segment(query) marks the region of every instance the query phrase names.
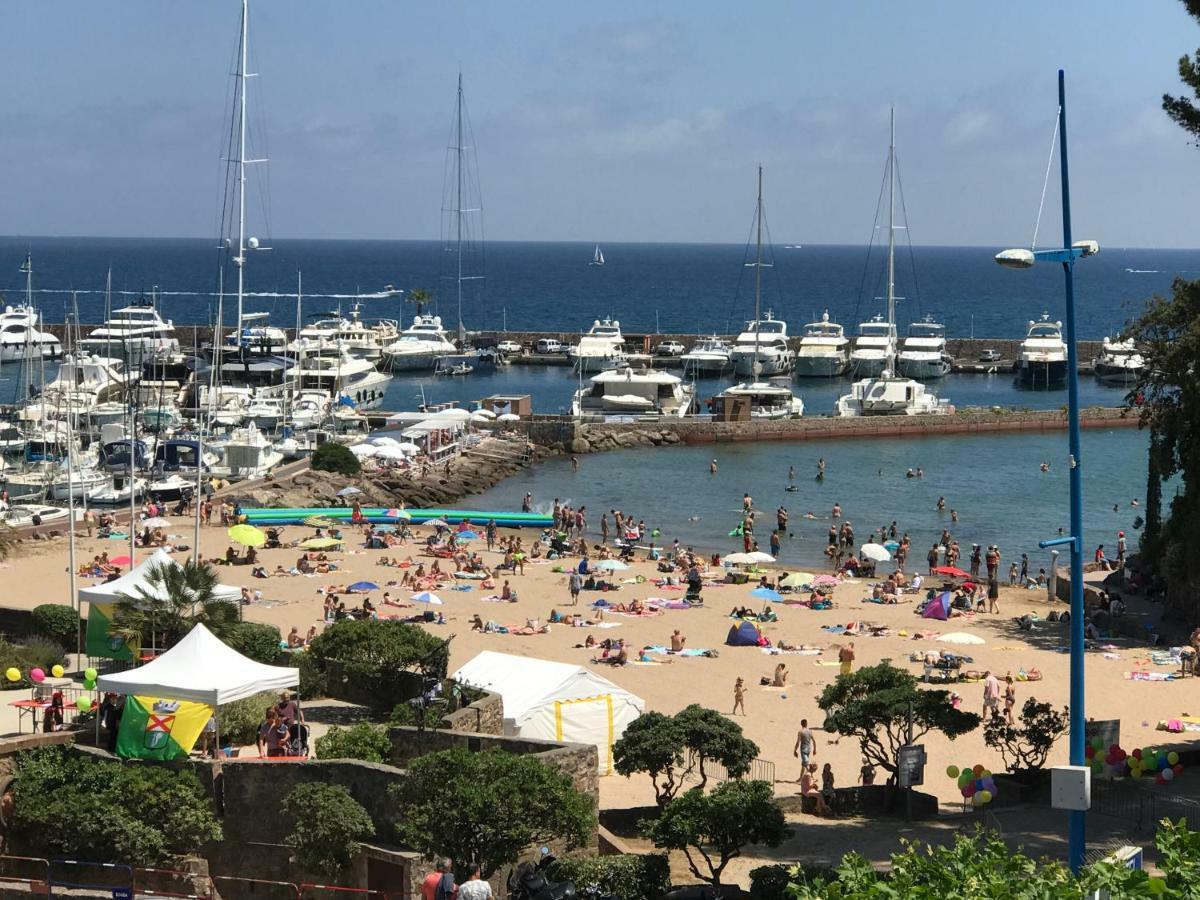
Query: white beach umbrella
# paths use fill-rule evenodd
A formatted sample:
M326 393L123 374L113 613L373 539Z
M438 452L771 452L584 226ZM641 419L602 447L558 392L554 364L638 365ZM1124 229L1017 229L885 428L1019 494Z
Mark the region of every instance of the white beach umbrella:
M597 570L616 571L621 571L628 570L630 567L626 564L617 560L601 560L590 567Z
M403 442L397 445L397 449L409 454L420 452L421 449L419 445L411 442Z
M495 421L502 422L511 422L520 421L520 416L512 413L505 413L497 417Z
M171 524L168 519L161 517L152 517L141 521L137 524L139 528L162 528L169 527Z
M435 605L443 605L443 600L436 594L428 591L424 591L412 595L410 599L414 602Z
M407 454L397 446L386 445L378 448L374 458L386 460L402 460L407 459Z
M401 443L395 438L386 435L369 438L369 442L374 445L382 447L385 446L390 446L394 447L399 445Z
M775 558L769 554L761 551L754 551L747 554L745 554L749 562L754 563L770 563L775 562Z
M360 458L367 458L375 456L378 452L378 448L370 443L355 444L349 448L351 453Z
M481 408L472 412L472 417L481 417L489 419L494 419L497 415L494 411L485 408Z
M892 558L890 552L883 546L877 543L866 543L860 547L860 556L872 561L883 562L890 560Z
M722 564L729 564L738 565L753 563L749 553L736 552L726 555L722 560Z
M942 635L938 640L948 643L970 645L981 645L985 644L984 639L969 633L959 632L955 632Z
M481 415L477 413L471 416L470 421L475 424L486 424L492 421L491 417Z

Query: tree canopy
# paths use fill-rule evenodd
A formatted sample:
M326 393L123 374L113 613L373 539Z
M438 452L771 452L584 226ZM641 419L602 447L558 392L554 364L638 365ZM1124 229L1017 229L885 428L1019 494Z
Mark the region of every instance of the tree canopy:
M284 841L292 850L301 868L309 872L336 878L358 853L360 842L375 835L375 826L365 808L354 799L344 786L307 782L294 788L284 801L284 811L295 819L295 825Z
M694 777L698 779L698 787L703 788L707 785L711 763L719 763L731 777L738 778L746 773L759 751L758 745L744 736L740 726L714 710L693 703L671 717L657 712L644 713L632 722L613 746L614 769L625 777L641 771L649 775L655 790L657 804L662 806L675 797L686 781Z
M1060 712L1050 704L1031 697L1024 702L1017 724L1009 724L1005 718L993 717L986 722L984 728L984 740L987 745L999 751L1007 770L1011 772L1043 768L1054 745L1067 732L1069 721L1069 711L1065 706Z
M658 817L643 824L646 835L660 849L682 851L694 876L710 882L718 898L721 893L721 876L729 862L740 855L743 847L755 844L775 848L791 834L782 811L775 800L773 785L761 780L735 780L725 782L709 793L696 786L667 803Z
M1200 146L1200 108L1188 97L1177 97L1164 93L1162 100L1163 109L1172 120L1191 135L1194 141ZM1200 99L1200 49L1193 56L1185 54L1178 60L1178 71L1182 82L1189 87L1196 98ZM1181 0L1189 14L1200 23L1200 0Z
M975 729L981 723L977 714L954 709L948 691L921 689L914 675L885 663L859 669L847 675L840 675L824 689L817 702L826 715L825 729L859 740L862 755L871 763L884 769L894 778L897 772L899 751L905 742L910 711L912 719L912 738L915 742L931 731L939 731L952 739Z
M238 624L238 604L216 599L214 593L220 579L211 565L190 558L182 564L153 565L146 573L147 585L118 598L110 630L132 648L151 646L161 649L170 648L192 629L195 624L203 622L217 637L223 637Z
M337 696L337 685L330 676L335 672L343 681L352 682L353 693L380 711L390 711L398 704L420 693L420 679L414 679L414 675L440 680L445 677L448 664L448 641L430 634L416 625L392 620L344 619L314 638L304 656L304 665L313 670L331 695Z
M496 749L473 753L463 748L425 754L410 764L405 778L390 789L390 796L402 811L397 820L398 840L429 857L448 856L460 867L477 863L486 879L501 867L516 861L523 849L533 844L560 840L568 850L586 843L596 824L592 798L574 788L568 775L532 756L512 754Z

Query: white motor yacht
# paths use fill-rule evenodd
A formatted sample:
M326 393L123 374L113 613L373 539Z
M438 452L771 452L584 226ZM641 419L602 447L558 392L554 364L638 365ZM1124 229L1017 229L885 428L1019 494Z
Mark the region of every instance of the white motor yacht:
M66 501L72 495L78 500L86 498L91 500L95 493L109 484L109 473L93 468L81 468L69 474L61 466L48 484L47 494L49 498L55 501Z
M897 357L897 373L904 377L920 380L929 380L941 378L950 372L952 360L946 350L945 327L928 315L920 322L910 324L907 336Z
M104 402L122 400L127 389L136 384L140 377L138 372L128 369L123 361L117 358L68 354L61 363L56 378L48 383L43 392L48 406L61 399L72 409L85 410Z
M0 362L22 361L26 359L57 358L63 354L60 339L49 332L42 330L41 313L31 306L24 304L15 307L6 306L0 316Z
M222 455L221 463L212 469L214 474L232 480L262 477L282 461L282 455L262 433L259 429L252 425L248 425L242 428L235 429L226 440L215 446Z
M138 358L159 355L177 353L180 346L172 322L163 320L151 302L146 301L112 311L105 323L80 340L80 347L85 352L107 356L118 356L126 358Z
M897 343L895 325L884 320L883 316L875 316L871 321L860 323L857 337L850 355L850 374L861 377L872 377L880 375L888 365L888 360L895 356Z
M299 430L311 428L319 425L329 416L331 407L331 400L327 392L320 390L301 390L291 405L289 423L292 428Z
M61 522L65 523L69 515L69 510L61 507L37 504L21 504L10 506L2 512L2 521L9 527L18 528L30 525L37 525Z
M1105 338L1100 353L1094 360L1094 374L1101 383L1119 386L1130 386L1137 383L1145 371L1145 360L1132 339L1124 340L1112 340Z
M254 425L260 429L271 433L280 427L285 417L286 412L284 399L276 397L257 397L252 400L246 411L246 417Z
M1064 385L1067 375L1067 348L1062 336L1062 323L1050 321L1049 314L1045 312L1039 321L1029 321L1026 339L1021 343L1018 364L1018 380L1022 386L1034 388L1049 388Z
M337 342L328 342L309 347L301 356L298 371L299 390L323 390L338 398L348 398L356 408L369 410L378 408L382 405L385 393L392 380L392 375L380 371L368 360L352 356L344 345Z
M801 418L805 412L802 399L796 396L788 385L756 381L740 383L724 390L713 398L712 411L715 418L726 419L738 419L745 413L752 419L780 419Z
M628 368L598 373L589 380L589 385L578 390L574 395L572 413L575 417L591 414L608 416L655 415L666 417L685 417L691 409L694 396L694 387L675 375L661 371L637 371Z
M718 374L728 370L731 365L731 347L729 342L717 336L713 335L697 343L690 351L683 353L680 357L686 371Z
M784 321L775 319L772 311L768 310L765 317L747 322L746 328L736 339L730 356L736 375L760 375L768 376L789 374L794 368L794 352L788 347L787 326Z
M263 355L282 355L288 352L288 337L285 330L269 324L269 312L243 312L241 317L242 325L240 334L235 330L226 336L225 343L226 350L239 351L243 349L251 353Z
M415 315L411 326L401 332L397 339L383 347L382 354L386 364L392 371L430 370L439 357L457 353L457 347L447 338L440 316Z
M290 348L293 353L300 352L312 342L340 342L352 356L374 361L379 360L383 353L383 348L396 341L401 336L396 322L392 320L381 320L370 326L360 318L360 304L355 304L348 318L338 315L317 319L299 330L297 339Z
M819 321L806 324L794 362L795 374L799 377L837 377L845 372L849 363L848 350L850 341L845 337L843 326L830 320L827 309Z
M132 478L126 473L115 472L111 475L106 484L91 492L88 496L88 501L96 505L117 506L139 501L145 494L148 483L146 479L138 476Z
M569 347L567 354L573 365L582 373L603 371L621 366L626 362L623 337L618 320L606 317L601 320L595 320L589 330L581 336L579 343Z

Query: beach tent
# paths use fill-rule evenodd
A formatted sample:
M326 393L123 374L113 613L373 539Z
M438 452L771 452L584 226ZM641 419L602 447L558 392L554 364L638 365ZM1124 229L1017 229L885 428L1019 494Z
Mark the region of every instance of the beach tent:
M730 627L726 640L726 644L732 646L763 646L767 645L757 625L750 621L743 621Z
M263 692L282 690L299 684L299 669L267 665L249 659L225 644L201 624L197 624L179 643L151 662L138 668L100 676L97 681L98 691L196 702L216 707Z
M645 709L645 701L594 672L581 666L484 650L451 675L453 680L502 695L505 733L522 737L590 744L597 746L599 774L612 773L612 744Z
M149 572L160 567L181 565L164 550L160 548L130 571L113 581L82 587L78 592L79 600L89 602L86 636L86 651L91 656L130 661L134 655L122 639L109 633L116 604L125 597L140 598L148 594L162 600L168 599L162 586L152 587L149 580ZM235 602L240 602L240 588L218 584L214 589L214 599Z
M923 617L945 621L949 615L951 596L950 592L945 591L929 600L921 614Z

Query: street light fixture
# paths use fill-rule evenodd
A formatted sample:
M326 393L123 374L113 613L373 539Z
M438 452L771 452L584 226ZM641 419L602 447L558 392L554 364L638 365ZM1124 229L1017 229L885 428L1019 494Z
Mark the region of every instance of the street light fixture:
M1070 704L1069 755L1071 767L1087 766L1084 705L1084 616L1083 585L1082 464L1079 414L1078 351L1076 338L1073 269L1076 260L1099 252L1098 242L1088 240L1072 242L1071 229L1065 100L1065 75L1061 68L1058 73L1059 131L1063 240L1063 249L1037 250L1015 249L1002 251L995 256L996 263L1011 268L1028 269L1039 261L1062 263L1065 277L1065 316L1068 357L1068 405L1070 516L1070 536L1039 542L1041 548L1069 544L1071 565L1070 590ZM1071 809L1069 813L1069 843L1068 860L1071 870L1077 873L1082 866L1086 839L1086 809Z

